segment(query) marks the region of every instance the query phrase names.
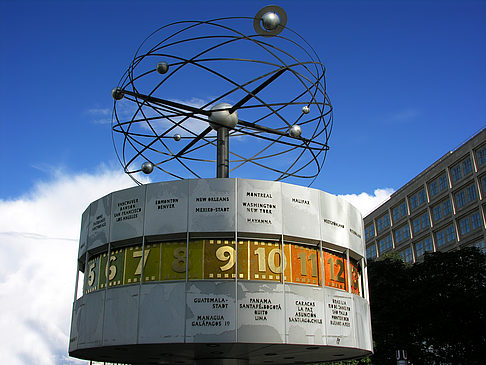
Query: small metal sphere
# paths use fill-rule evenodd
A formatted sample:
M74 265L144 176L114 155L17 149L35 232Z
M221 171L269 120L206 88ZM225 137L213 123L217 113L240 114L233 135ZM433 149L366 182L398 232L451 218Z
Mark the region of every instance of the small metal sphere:
M280 19L278 15L274 12L266 12L262 17L262 23L264 28L269 31L276 29L277 27L280 23Z
M304 106L302 107L302 111L304 114L308 114L310 111L310 110L309 106Z
M169 67L168 63L164 61L160 62L159 62L156 67L156 71L160 74L164 74L168 72Z
M176 141L180 141L181 139L181 135L179 134L174 134L173 139Z
M122 89L120 87L117 87L113 88L111 93L113 98L116 100L120 100L124 97L124 93Z
M289 130L289 135L294 138L297 138L301 136L302 130L300 126L298 125L293 125Z
M211 114L209 117L210 125L213 129L217 129L221 127L233 128L237 125L238 121L237 110L230 114L228 110L219 110L222 109L231 109L232 105L225 103L218 103L211 108Z
M150 174L153 171L154 167L152 163L150 162L144 162L141 167L141 171L146 174Z

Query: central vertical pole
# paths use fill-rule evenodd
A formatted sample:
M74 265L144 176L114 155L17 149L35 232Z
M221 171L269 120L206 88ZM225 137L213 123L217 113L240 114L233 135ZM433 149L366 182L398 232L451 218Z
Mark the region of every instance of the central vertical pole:
M229 129L225 127L219 127L217 130L217 178L229 178Z

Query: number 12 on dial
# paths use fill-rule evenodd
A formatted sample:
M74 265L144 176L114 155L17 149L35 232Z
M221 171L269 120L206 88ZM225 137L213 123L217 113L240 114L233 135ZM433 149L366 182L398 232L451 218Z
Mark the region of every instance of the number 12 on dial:
M325 278L325 285L327 286L336 288L344 290L348 289L347 285L346 268L346 260L343 254L332 253L327 251L323 251L324 256Z

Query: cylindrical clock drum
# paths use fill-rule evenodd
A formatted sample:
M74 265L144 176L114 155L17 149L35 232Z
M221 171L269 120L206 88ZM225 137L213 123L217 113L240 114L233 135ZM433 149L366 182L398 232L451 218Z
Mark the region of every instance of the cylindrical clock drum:
M82 216L75 298L73 307L69 354L78 358L109 362L137 364L285 364L339 360L361 357L372 353L371 329L362 217L356 208L339 197L318 190L285 183L235 178L212 178L153 183L114 192L91 203Z

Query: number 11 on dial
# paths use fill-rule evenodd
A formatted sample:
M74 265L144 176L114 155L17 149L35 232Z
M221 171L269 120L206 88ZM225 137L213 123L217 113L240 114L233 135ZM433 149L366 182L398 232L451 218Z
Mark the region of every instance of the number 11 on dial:
M321 270L320 263L320 252L318 248L301 246L295 245L291 245L292 267L292 282L309 284L314 285L320 285Z

